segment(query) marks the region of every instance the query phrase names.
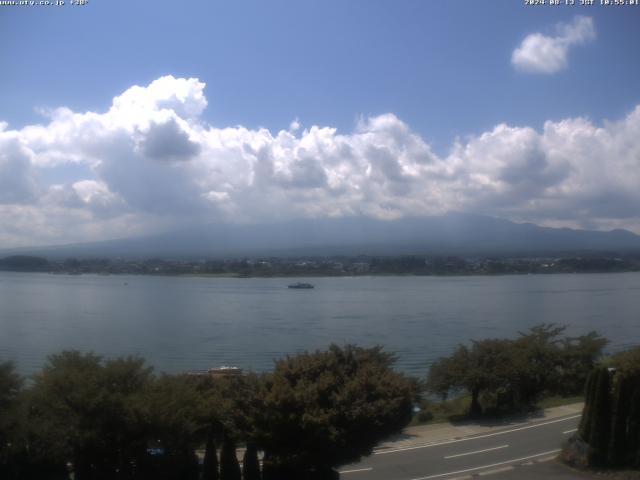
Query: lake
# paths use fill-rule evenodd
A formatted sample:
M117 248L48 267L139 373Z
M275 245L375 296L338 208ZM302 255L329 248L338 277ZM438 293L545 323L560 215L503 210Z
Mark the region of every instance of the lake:
M349 277L304 279L266 278L226 278L81 275L77 276L0 272L0 360L14 360L20 373L29 374L39 370L48 355L66 349L78 349L110 356L139 354L158 370L172 373L223 365L233 365L256 371L270 370L274 359L290 353L327 347L331 343L356 343L365 347L380 344L398 355L397 369L423 378L432 360L450 353L458 343L481 338L512 336L544 321L567 325L567 334L577 335L596 330L611 340L610 351L640 344L640 273L441 277ZM310 290L287 289L288 283L307 280L317 288Z

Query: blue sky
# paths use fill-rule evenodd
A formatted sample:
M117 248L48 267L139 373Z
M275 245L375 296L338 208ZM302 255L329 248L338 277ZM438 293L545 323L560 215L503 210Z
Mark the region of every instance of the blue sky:
M241 177L255 188L255 173L246 178L242 175L260 163L258 132L264 126L275 139L279 130L291 130L296 142L313 126L336 128L354 150L366 136L355 138L356 131L373 133L401 125L406 139L391 138L403 152L420 152L392 168L419 181L402 190L385 176L385 195L369 185L348 181L359 193L341 203L337 177L348 178L347 167L308 148L287 167L276 159L281 144L272 145L272 177L282 171L287 179L268 198L310 198L308 207L290 216L365 215L388 217L409 214L430 214L418 192L427 190L438 211L461 209L547 224L596 228L623 227L639 230L640 220L630 207L638 198L616 198L632 187L615 183L625 169L637 167L635 152L624 150L625 138L596 148L629 157L609 167L617 173L608 185L595 189L585 167L558 166L544 130L545 122L584 121L601 142L597 128L607 128L605 121L624 122L633 134L636 118L631 116L640 101L640 55L640 7L526 6L521 1L271 1L150 1L90 0L87 6L41 7L0 7L0 86L0 116L10 141L20 143L21 161L5 160L4 176L29 170L21 193L0 195L0 216L18 226L32 218L50 217L52 187L80 197L75 205L57 206L59 219L38 231L27 229L0 233L7 245L118 237L134 223L144 231L180 225L171 212L161 216L130 196L127 187L117 184L131 164L131 174L163 181L185 175L183 185L145 187L149 203L182 201L197 186L199 199L208 197L214 206L192 205L193 221L229 218L254 219L258 213L234 200L234 194L247 197L236 180ZM198 79L206 104L195 116L171 115L117 128L132 132L132 159L111 177L109 154L97 155L94 147L71 151L50 139L40 144L28 127L39 126L50 132L66 131L50 112L61 106L77 114L106 114L115 98L135 85L146 88L155 80L171 75L175 79ZM138 164L142 140L135 135L161 123L179 139L189 137L197 161L225 162L223 166L209 164L207 171L220 171L235 161L237 168L204 187L187 174L185 164L203 175L203 171L174 157L149 173ZM237 160L230 152L210 151L214 130L242 126L253 136L253 160ZM539 183L500 185L523 156L532 158L526 168L539 167L538 154L545 158L546 174L535 176ZM388 159L372 158L370 149L391 137L383 135L364 148L353 171L375 180L375 164L389 175ZM486 133L518 143L512 165L501 146L475 145ZM332 188L314 197L319 186L294 176L302 168L305 175L322 170ZM596 213L596 207L572 215L583 201L612 203L617 213ZM521 209L505 209L501 204L513 202L505 191L529 191ZM99 194L118 204L98 212L85 202ZM441 170L426 172L415 166L432 154ZM87 224L71 239L66 224L83 221ZM482 166L484 158L501 158L498 165L486 172ZM389 142L384 146L396 160L402 155ZM481 203L465 198L471 192L482 192ZM562 148L575 147L563 129L563 139ZM367 201L381 205L383 212L373 206L362 206ZM73 128L88 130L77 118ZM13 145L4 158L18 155ZM513 60L518 47L524 50L518 61ZM575 196L558 200L571 188ZM581 170L579 179L564 172ZM52 162L47 156L74 159ZM616 126L604 132L616 137ZM520 130L495 130L500 125ZM461 163L468 165L462 181ZM295 119L301 128L289 129ZM501 149L495 156L487 148Z
M523 6L519 1L438 2L434 1L237 1L143 2L91 0L87 7L18 7L2 11L0 40L6 48L0 58L3 86L0 96L3 119L16 127L39 120L34 108L67 106L77 111L106 109L112 97L134 84L146 84L163 75L199 78L206 83L210 106L203 116L217 127L240 124L250 127L285 128L297 116L303 124L335 125L349 132L357 116L394 112L439 149L447 149L455 136L481 132L500 122L540 127L545 120L585 115L596 121L618 118L640 102L638 46L640 39L640 8ZM577 14L593 16L598 34L598 41L570 53L570 68L554 76L527 75L514 70L509 61L512 50L529 32L552 32L555 22L568 22Z

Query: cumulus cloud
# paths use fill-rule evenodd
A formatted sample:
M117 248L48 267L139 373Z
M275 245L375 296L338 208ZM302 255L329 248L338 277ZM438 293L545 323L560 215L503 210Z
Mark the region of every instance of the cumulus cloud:
M351 133L341 133L331 127L313 126L305 129L296 121L286 130L211 127L200 117L207 104L203 83L195 79L177 79L168 75L145 87L135 86L115 98L107 112L75 112L62 108L51 111L47 123L12 130L4 123L0 123L0 243L7 245L58 243L120 237L211 222L258 222L296 218L367 216L383 219L438 214L451 210L473 212L550 225L640 229L640 105L619 121L598 126L584 117L546 123L541 131L529 127L501 124L481 134L457 140L446 155L436 155L422 137L392 113L360 119Z
M199 153L200 149L200 145L190 139L188 133L180 126L175 118L171 118L164 122L160 123L156 122L152 122L144 133L144 135L140 143L142 150L145 156L152 159L169 161L174 160L188 160Z
M29 203L35 199L37 188L31 163L31 157L32 153L27 147L23 145L18 136L12 133L5 134L0 127L0 204L20 204Z
M576 16L570 24L559 24L556 28L556 36L547 36L540 33L529 34L512 53L511 62L516 69L530 73L553 74L566 68L568 64L568 56L570 47L584 44L595 39L596 34L592 18L583 16Z
M146 87L134 86L125 91L122 95L115 97L109 113L114 117L125 123L128 117L131 122L140 122L148 118L149 112L168 111L173 112L181 118L194 118L200 115L208 105L204 92L205 84L194 78L187 79L181 78L177 79L170 75L159 78Z

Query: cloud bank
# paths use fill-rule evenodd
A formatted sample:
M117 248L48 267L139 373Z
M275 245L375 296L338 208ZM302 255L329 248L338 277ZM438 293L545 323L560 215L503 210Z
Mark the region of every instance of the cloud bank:
M527 36L517 48L513 51L511 60L514 67L519 70L530 73L553 74L566 68L568 64L568 54L571 47L584 44L595 39L596 34L592 18L583 16L576 16L570 24L559 24L556 28L557 32L556 36L546 36L540 33L534 33Z
M204 93L205 84L198 80L165 76L146 86L134 86L115 98L108 111L77 113L64 107L51 111L45 123L12 130L0 122L0 246L60 243L123 237L212 222L261 222L299 218L366 216L383 219L438 214L451 210L479 213L555 226L640 229L640 105L619 121L598 126L584 118L570 118L557 122L547 121L541 132L529 127L501 124L484 133L455 141L447 155L436 155L427 143L404 122L391 113L360 119L351 133L339 133L334 127L304 126L295 119L288 130L247 129L241 126L226 128L211 127L201 118L207 103Z

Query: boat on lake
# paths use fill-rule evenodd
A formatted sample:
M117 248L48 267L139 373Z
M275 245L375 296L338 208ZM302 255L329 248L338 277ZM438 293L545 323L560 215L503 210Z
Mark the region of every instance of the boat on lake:
M313 289L314 285L307 283L302 282L298 282L293 284L288 285L288 288L293 289Z

